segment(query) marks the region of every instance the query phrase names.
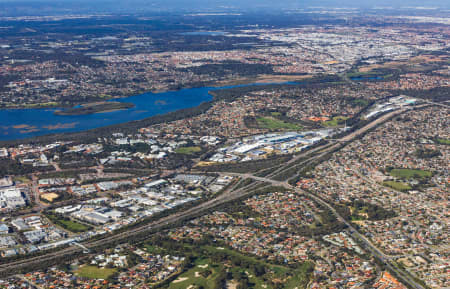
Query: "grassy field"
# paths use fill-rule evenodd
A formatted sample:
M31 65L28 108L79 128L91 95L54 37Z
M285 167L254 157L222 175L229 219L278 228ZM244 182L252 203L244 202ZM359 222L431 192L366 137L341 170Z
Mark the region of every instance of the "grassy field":
M423 178L427 178L432 176L432 172L423 170L415 169L393 169L388 173L393 177L405 179L418 178L422 179Z
M47 103L30 104L25 105L26 108L30 108L45 107L55 107L59 105L59 103L55 102L45 102Z
M256 289L273 289L273 287L261 278L255 276L254 272L250 270L246 270L239 267L234 267L230 269L230 271L234 276L239 275L247 275L249 283L253 285L248 287Z
M29 178L22 176L15 176L14 178L13 176L13 180L16 182L22 183L26 183L26 184L30 182L31 180Z
M60 223L64 225L63 227L70 231L75 233L80 232L84 232L89 230L90 228L87 226L83 224L79 223L69 220L60 220Z
M74 233L78 233L87 231L91 229L92 228L88 226L80 223L69 220L63 219L55 215L46 215L46 217L50 219L53 223L62 227L67 230L68 230Z
M220 252L225 253L230 256L234 256L239 258L239 259L247 261L249 263L258 263L265 266L269 266L271 270L278 274L283 274L290 270L289 269L289 268L282 266L269 264L262 261L254 257L245 255L240 253L237 251L231 250L227 248L219 248L211 246L205 246L204 248L210 252L211 254L218 253Z
M386 181L382 183L384 184L383 185L387 186L399 191L405 191L413 189L407 184L402 182L390 181Z
M450 145L450 139L438 138L434 140L436 141L435 142L439 144L446 145Z
M102 103L86 104L79 107L71 108L63 110L58 110L53 113L56 115L85 115L113 111L127 109L134 107L134 104L130 103L112 102L100 102Z
M353 106L358 106L365 107L369 105L369 101L365 99L353 99L355 100L351 100L353 101L351 102Z
M347 73L347 77L350 78L359 77L363 78L378 77L385 79L393 76L393 74L387 74L381 73L377 71L373 71L361 72L357 71L359 72L355 72Z
M153 246L153 245L147 243L146 245L145 243L145 248L148 253L157 255L158 254L166 254L167 252L163 249L157 246Z
M265 128L271 130L301 130L302 126L296 124L290 123L270 117L258 117L256 120L259 127L261 128Z
M80 173L84 173L95 172L95 170L85 170L87 169L80 170L75 169L66 171L44 173L39 176L40 179L49 178L78 178L78 177Z
M116 268L99 268L95 266L81 266L73 273L78 276L87 278L92 279L107 279L116 272Z
M181 154L193 154L201 151L201 148L197 146L191 146L189 147L181 147L176 149L175 152Z
M344 121L348 119L348 117L340 116L336 116L335 118L334 116L332 120L326 121L322 123L323 125L329 127L333 127L337 126L343 122Z
M245 255L237 251L226 248L219 248L211 246L205 246L204 248L212 254L220 252L225 253L230 256L233 256L238 258L249 263L258 264L270 269L274 273L274 277L281 279L283 279L292 269L284 266L267 263L263 261L251 256ZM255 284L255 288L267 288L270 289L271 287L260 279L253 276L253 278L250 278L250 281ZM251 274L249 275L254 275L252 271L246 270ZM298 289L304 288L302 287L298 287ZM262 285L268 286L264 287ZM288 288L290 287L285 287Z
M356 72L351 72L347 73L347 77L363 77L376 76L378 73L374 71L363 72L355 71Z
M287 283L284 288L286 289L303 288L307 288L307 286L310 280L312 272L313 272L314 268L314 264L310 262L306 262L302 264L302 265L295 273L295 274Z

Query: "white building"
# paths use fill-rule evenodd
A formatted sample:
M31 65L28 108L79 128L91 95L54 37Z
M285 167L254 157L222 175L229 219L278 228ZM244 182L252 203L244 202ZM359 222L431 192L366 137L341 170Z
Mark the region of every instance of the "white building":
M24 196L20 190L18 188L14 187L9 187L11 188L0 189L0 208L15 209L26 206L26 200Z

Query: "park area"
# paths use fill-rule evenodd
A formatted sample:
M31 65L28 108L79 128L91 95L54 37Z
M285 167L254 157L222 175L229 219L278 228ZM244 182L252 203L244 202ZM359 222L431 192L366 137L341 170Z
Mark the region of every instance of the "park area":
M309 262L302 263L296 268L292 268L280 265L271 264L254 257L245 255L230 249L221 247L216 247L207 245L199 248L207 257L198 257L189 268L179 275L170 284L169 289L202 288L209 289L222 288L220 284L226 283L229 288L236 288L237 284L246 284L249 288L264 289L279 288L275 280L284 280L288 282L282 288L306 288L310 278L314 265Z
M421 179L428 178L432 176L432 172L418 169L413 169L400 168L396 169L393 169L389 171L390 175L396 178L403 179Z
M71 232L76 233L84 232L89 230L93 228L92 227L76 222L66 218L63 218L57 215L51 214L47 214L46 217L51 220L54 224L59 226Z
M117 270L118 269L112 268L99 268L95 266L82 265L74 272L76 276L92 279L101 279L105 280L107 279L114 274Z
M259 127L262 128L272 130L301 130L303 127L299 125L293 123L289 123L272 117L257 117L256 120Z
M175 150L176 153L180 154L184 154L188 155L196 153L201 151L201 148L198 146L188 146L186 147L180 147Z
M407 191L412 189L412 187L411 186L407 184L402 182L392 181L386 181L382 184L388 187L392 188L398 191Z
M323 122L323 125L327 127L334 127L344 123L348 118L349 117L341 116L335 116L330 120Z

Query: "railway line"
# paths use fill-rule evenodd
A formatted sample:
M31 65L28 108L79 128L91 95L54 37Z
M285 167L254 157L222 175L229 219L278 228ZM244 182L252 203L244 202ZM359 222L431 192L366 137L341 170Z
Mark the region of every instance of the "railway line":
M252 192L247 190L255 187L253 183L238 189L236 189L237 184L231 187L220 195L184 211L178 212L150 223L138 225L120 233L112 234L100 239L83 242L82 246L76 245L22 260L13 261L0 264L0 276L13 275L19 273L21 269L33 267L39 268L39 264L56 262L59 259L82 253L86 249L91 250L99 246L105 246L119 242L126 242L136 236L145 233L152 233L173 224L201 215L211 209L228 202L234 201L251 194ZM397 115L401 114L411 109L409 108L403 108L383 115L360 128L339 139L339 141L334 143L328 143L297 155L280 168L276 169L265 177L258 177L252 174L248 174L226 173L229 175L237 176L243 178L250 178L263 183L269 183L276 186L282 186L291 189L296 189L287 182L275 180L272 177L289 169L294 165L299 166L318 159L326 154L338 149L342 146L342 142L349 142L364 134L369 130ZM313 196L316 200L330 208L340 221L348 225L352 234L365 243L367 248L376 257L387 263L388 268L397 273L403 280L409 284L411 288L422 289L423 287L412 280L402 271L390 264L390 260L352 227L347 221L338 214L331 205L316 196Z

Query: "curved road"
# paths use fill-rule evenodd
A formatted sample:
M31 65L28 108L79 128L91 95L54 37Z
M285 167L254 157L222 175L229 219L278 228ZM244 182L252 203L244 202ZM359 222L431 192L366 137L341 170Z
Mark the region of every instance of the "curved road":
M100 245L105 245L112 244L117 241L121 241L125 242L134 236L146 232L151 233L168 225L197 216L206 212L210 209L225 203L236 200L252 193L244 190L255 185L254 183L234 191L235 186L213 199L204 202L185 211L179 212L147 224L142 224L123 232L107 236L102 239L84 242L82 245L88 248L93 248ZM265 177L257 177L251 174L240 174L226 173L230 175L238 176L244 178L251 178L258 181L271 183L273 185L286 187L286 188L298 190L286 182L278 181L271 179L272 176L290 168L290 165L301 158L306 158L299 165L304 162L311 161L329 152L342 146L342 142L347 142L351 141L365 133L372 128L397 115L407 111L411 108L403 108L383 115L364 126L338 140L339 142L331 145L326 144L305 152L296 156L277 170ZM39 267L39 264L46 262L50 263L62 257L68 257L73 254L82 252L82 248L76 246L73 246L56 251L43 254L39 256L0 264L0 275L15 275L21 268L33 266ZM316 196L309 194L312 198L328 207L337 217L340 221L346 224L349 228L352 235L361 240L372 254L386 264L390 270L397 273L405 283L416 289L423 289L422 285L418 284L402 271L391 264L389 259L378 249L374 246L345 220L336 211L331 205ZM320 151L319 155L313 154Z

